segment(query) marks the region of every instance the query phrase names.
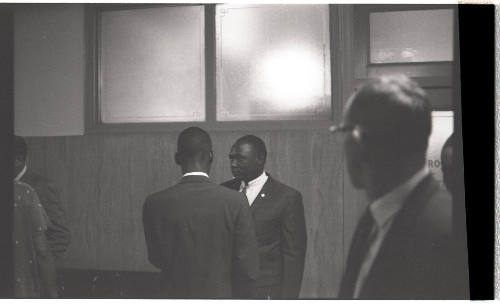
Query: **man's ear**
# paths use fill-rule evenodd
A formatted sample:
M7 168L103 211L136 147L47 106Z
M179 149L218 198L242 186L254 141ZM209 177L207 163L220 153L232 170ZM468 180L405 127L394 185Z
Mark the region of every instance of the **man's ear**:
M264 165L265 163L265 159L266 159L264 154L260 153L259 153L256 155L257 159L261 165Z
M352 132L353 138L357 147L363 159L363 161L367 161L368 157L369 159L369 154L370 154L367 149L365 136L362 130L361 130L358 125Z
M212 150L210 150L209 155L209 159L210 163L212 163L214 158L214 154Z

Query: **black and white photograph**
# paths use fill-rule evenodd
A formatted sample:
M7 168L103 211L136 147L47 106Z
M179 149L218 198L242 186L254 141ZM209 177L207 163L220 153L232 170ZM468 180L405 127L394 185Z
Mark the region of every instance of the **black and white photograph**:
M477 73L467 73L470 65L480 67L490 52L472 62L463 31L468 5L449 4L263 3L24 3L0 5L1 62L7 64L0 81L8 93L2 97L12 117L2 122L11 151L1 157L10 164L3 168L7 213L2 230L8 240L0 249L11 254L2 257L9 279L0 297L40 299L93 299L384 300L452 300L493 299L493 261L481 256L494 253L493 150L475 148L480 134L493 140L494 125L484 135L470 117L485 124L494 123L494 92L472 99L466 90L483 91L472 79L488 87ZM474 175L482 161L472 161L471 151L482 152L485 163L491 159L491 178ZM493 25L494 5L477 5L472 15ZM483 203L474 198L478 184L488 197ZM476 47L482 46L479 34Z

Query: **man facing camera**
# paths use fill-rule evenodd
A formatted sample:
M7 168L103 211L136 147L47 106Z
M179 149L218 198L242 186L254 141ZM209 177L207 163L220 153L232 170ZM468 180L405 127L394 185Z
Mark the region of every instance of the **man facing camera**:
M223 183L222 185L242 193L246 196L252 214L257 236L260 259L260 273L257 284L257 298L280 298L289 299L298 298L303 274L307 238L305 224L304 211L301 194L297 191L276 180L264 171L267 152L264 142L259 138L253 135L247 135L238 139L231 149L229 156L231 164L231 169L234 179Z
M161 286L164 296L171 298L253 298L258 270L257 245L249 208L243 195L226 189L210 181L208 174L213 160L212 144L208 133L198 127L190 127L181 132L178 138L175 161L181 168L183 176L178 184L147 197L143 210L143 222L149 262L162 271L164 282Z
M468 297L467 283L466 256L464 252L457 252L452 243L452 204L450 195L442 189L426 168L426 154L431 127L431 111L426 93L415 83L405 76L394 76L377 78L363 85L350 99L347 104L342 125L331 130L345 133L344 147L347 166L352 184L366 193L369 205L359 221L351 243L345 273L341 284L340 297L344 299L354 298L365 299L463 299Z

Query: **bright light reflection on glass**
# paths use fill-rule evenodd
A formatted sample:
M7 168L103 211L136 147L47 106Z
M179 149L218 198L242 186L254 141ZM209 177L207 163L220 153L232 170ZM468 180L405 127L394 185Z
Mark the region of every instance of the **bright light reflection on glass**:
M222 5L217 7L216 21L217 53L217 120L225 121L238 120L319 119L329 119L331 115L330 70L328 5L254 5L242 6Z
M268 99L276 108L281 110L294 109L302 109L309 105L311 100L316 100L322 97L324 93L323 80L323 64L322 59L309 50L305 48L290 46L286 46L264 58L258 67L259 72L263 74L261 81L262 90L257 92L261 99Z

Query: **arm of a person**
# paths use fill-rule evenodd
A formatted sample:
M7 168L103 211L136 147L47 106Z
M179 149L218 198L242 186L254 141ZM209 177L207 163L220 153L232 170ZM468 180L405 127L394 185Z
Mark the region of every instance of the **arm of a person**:
M283 213L281 227L282 242L281 246L283 258L283 267L282 298L290 298L288 299L298 298L300 290L304 267L307 239L303 204L302 203L302 197L300 193L295 193Z
M253 298L256 294L256 283L260 269L259 266L259 258L256 235L251 214L248 206L246 202L242 197L239 207L239 211L236 217L233 241L233 298Z
M146 244L148 257L149 262L159 269L164 269L161 264L161 251L157 234L157 230L158 225L156 225L155 220L155 214L153 211L152 205L148 197L144 203L143 210L143 224Z
M48 182L42 182L37 186L35 188L39 197L43 207L49 217L50 223L46 232L48 243L55 257L62 257L66 251L70 241L70 232L67 225L67 218L65 209L60 201L59 195L56 188L52 183L47 181Z
M32 230L32 235L40 281L40 290L42 298L57 298L58 294L57 295L56 273L55 264L52 252L49 247L46 234L48 219L36 195L34 197L34 204L31 210L32 214L31 216Z

